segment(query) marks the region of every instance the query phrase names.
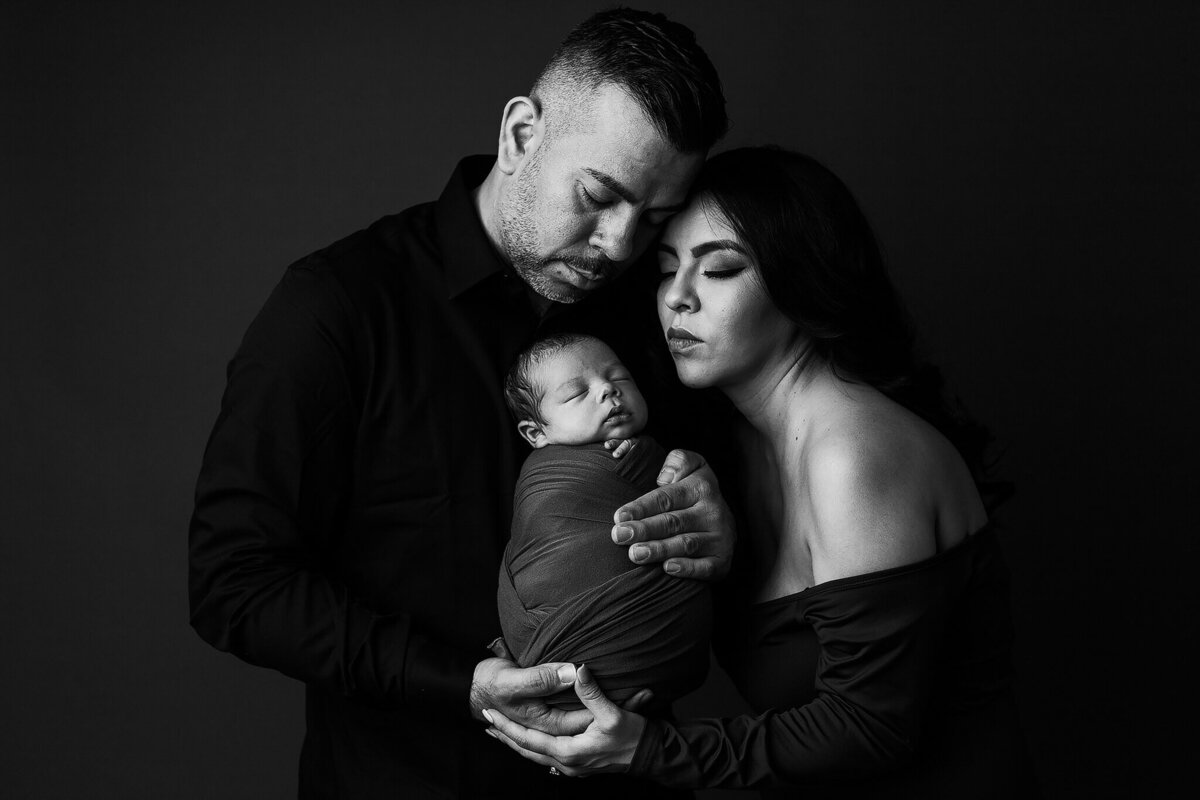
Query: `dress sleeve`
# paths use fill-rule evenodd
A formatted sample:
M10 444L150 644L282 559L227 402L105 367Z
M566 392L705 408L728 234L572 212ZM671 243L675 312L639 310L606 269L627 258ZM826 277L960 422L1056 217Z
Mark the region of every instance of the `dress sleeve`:
M425 702L465 713L474 660L416 629L407 613L377 614L330 574L322 556L336 547L349 489L347 481L356 415L350 371L353 330L349 302L329 272L298 265L290 268L246 333L230 365L220 411L203 457L189 533L189 590L192 626L211 645L253 664L273 668L301 681L383 704Z
M821 650L816 679L817 698L803 706L725 719L705 719L674 724L650 719L631 766L631 773L646 776L672 787L741 789L795 784L866 775L902 765L913 755L919 738L933 670L949 604L946 582L926 569L842 581L812 590L802 613L816 633Z

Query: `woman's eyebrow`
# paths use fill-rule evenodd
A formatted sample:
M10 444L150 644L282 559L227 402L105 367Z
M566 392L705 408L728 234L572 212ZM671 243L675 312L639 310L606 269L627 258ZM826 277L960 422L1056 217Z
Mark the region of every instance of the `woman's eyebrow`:
M699 258L712 252L724 250L730 250L749 257L747 250L737 242L733 240L724 239L705 242L691 248L691 254L693 258ZM659 242L656 250L678 258L678 253L673 246Z
M748 257L749 254L744 247L734 240L723 239L703 243L695 246L691 250L692 258L698 258L709 253L722 250L730 250L739 253Z

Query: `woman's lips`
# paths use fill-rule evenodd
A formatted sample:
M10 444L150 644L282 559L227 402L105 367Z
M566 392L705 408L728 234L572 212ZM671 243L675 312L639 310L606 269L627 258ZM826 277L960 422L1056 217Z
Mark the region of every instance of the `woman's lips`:
M673 353L683 353L692 349L702 343L703 341L686 329L673 326L669 328L666 335L668 347Z

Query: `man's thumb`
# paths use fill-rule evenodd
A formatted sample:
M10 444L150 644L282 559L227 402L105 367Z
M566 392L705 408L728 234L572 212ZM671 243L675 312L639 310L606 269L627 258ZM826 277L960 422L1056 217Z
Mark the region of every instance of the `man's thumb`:
M577 672L573 664L556 664L550 663L537 666L523 671L523 692L526 696L539 697L551 695L571 685L575 682Z

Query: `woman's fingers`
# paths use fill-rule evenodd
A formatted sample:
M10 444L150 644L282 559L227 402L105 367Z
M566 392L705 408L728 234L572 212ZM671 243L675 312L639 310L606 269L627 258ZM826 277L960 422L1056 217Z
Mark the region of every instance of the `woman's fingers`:
M593 715L597 724L604 726L608 724L621 713L621 709L615 704L609 700L595 680L590 668L585 665L580 665L576 672L575 691L580 700Z
M506 744L539 763L551 764L551 760L555 752L556 738L531 728L527 728L511 720L495 709L483 710L483 715L502 736L506 738Z
M653 698L653 692L648 689L642 689L632 696L620 704L622 709L629 712L635 712L639 711L647 706Z

